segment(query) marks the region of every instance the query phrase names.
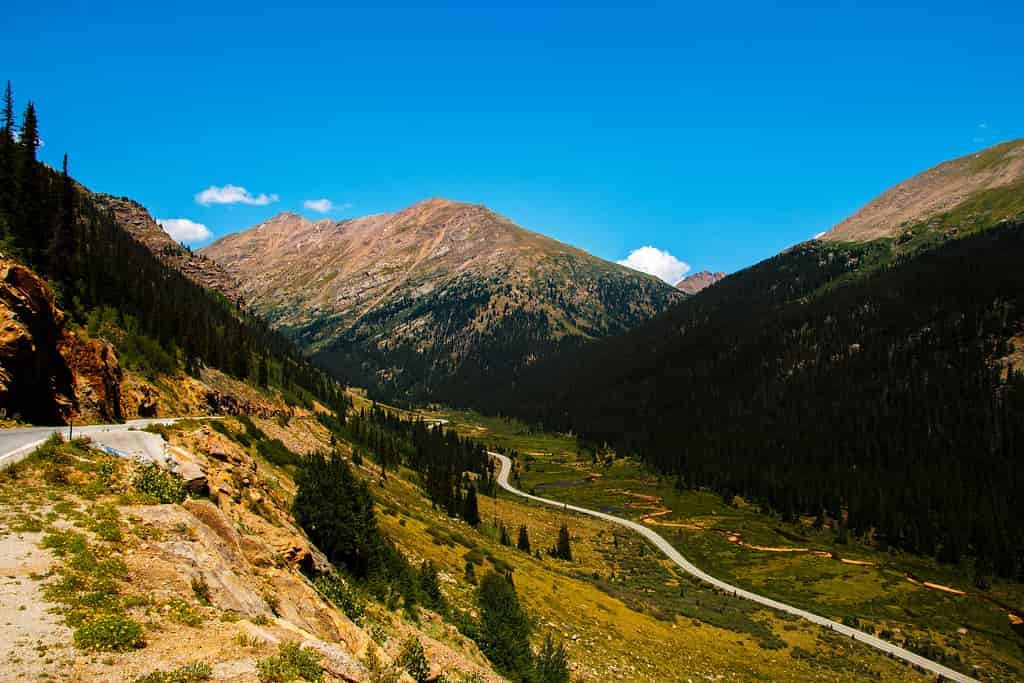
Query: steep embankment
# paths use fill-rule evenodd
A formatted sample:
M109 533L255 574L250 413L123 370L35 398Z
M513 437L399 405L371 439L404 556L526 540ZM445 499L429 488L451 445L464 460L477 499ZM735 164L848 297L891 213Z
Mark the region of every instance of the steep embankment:
M654 278L599 259L577 249L522 228L482 206L432 198L401 211L336 222L328 219L312 222L294 214L282 214L241 233L226 237L201 250L242 281L242 296L254 309L292 336L318 360L345 379L405 398L443 397L458 402L490 390L491 383L512 381L527 367L556 350L628 330L682 298L681 294Z

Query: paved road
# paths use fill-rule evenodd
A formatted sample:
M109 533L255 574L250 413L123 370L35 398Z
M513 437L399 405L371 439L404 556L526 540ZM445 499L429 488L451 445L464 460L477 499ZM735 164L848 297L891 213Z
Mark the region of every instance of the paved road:
M500 461L501 467L498 477L498 484L504 489L514 494L534 501L598 518L629 528L643 536L686 572L724 591L767 607L799 617L866 644L874 648L939 676L944 680L955 681L962 683L977 683L975 679L862 631L844 625L827 618L751 592L724 582L702 571L686 559L666 540L650 528L639 523L612 515L528 494L511 486L508 481L511 465L510 458L500 454L492 452L488 454Z
M122 424L75 426L73 430L74 437L87 436L99 445L113 449L118 454L139 457L157 462L166 462L166 457L163 451L163 440L159 435L138 431L151 424L170 424L181 418L163 418L134 420ZM68 427L32 427L4 429L0 430L0 470L25 458L54 433L61 433L66 439L68 435Z

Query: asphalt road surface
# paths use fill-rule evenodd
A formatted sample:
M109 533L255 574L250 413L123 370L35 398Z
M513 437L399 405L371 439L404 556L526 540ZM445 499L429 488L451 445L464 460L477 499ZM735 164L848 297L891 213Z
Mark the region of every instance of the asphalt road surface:
M856 640L938 676L943 680L956 681L961 683L976 682L975 679L867 633L805 610L759 595L719 580L698 568L685 558L666 540L650 528L639 523L602 512L532 495L519 490L509 484L508 477L511 470L510 458L490 451L490 455L502 464L498 476L498 485L513 494L544 504L602 519L628 528L643 536L686 572L726 592L776 610L799 617Z
M167 459L163 449L163 440L159 435L138 431L151 424L171 424L179 418L133 420L122 424L75 426L72 433L74 437L88 436L98 445L111 449L118 455L135 457L160 463L166 463ZM54 433L59 433L66 439L70 433L67 426L61 427L32 427L4 429L0 430L0 470L25 458Z

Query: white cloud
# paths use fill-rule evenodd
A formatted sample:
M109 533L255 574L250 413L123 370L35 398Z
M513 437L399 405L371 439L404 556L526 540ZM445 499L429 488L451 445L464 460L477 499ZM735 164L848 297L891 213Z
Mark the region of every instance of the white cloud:
M192 243L197 243L205 241L212 237L212 232L204 225L188 219L180 218L175 219L157 219L157 223L177 242Z
M335 205L329 199L323 198L318 199L306 200L303 203L304 208L320 213L324 214L335 208Z
M691 269L688 264L676 258L668 252L651 246L644 246L632 251L626 259L617 262L622 265L653 275L672 285L676 284Z
M826 231L822 231L814 235L812 239L816 240L821 238L828 232Z
M983 129L987 129L987 123L980 123L978 126L978 128Z
M244 187L229 184L221 187L213 185L195 195L196 202L204 206L209 206L215 204L241 204L263 206L279 200L278 194L265 194L253 195Z

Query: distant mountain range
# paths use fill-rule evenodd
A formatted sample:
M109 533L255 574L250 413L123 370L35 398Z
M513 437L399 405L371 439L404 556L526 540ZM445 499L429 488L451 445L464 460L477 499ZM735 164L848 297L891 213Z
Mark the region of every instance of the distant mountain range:
M400 211L347 220L311 220L286 212L237 234L226 236L200 251L240 283L239 295L251 308L294 339L323 366L356 385L368 387L391 399L464 401L514 381L525 368L559 349L627 331L684 298L683 294L654 277L602 260L578 249L523 228L483 206L431 198Z

